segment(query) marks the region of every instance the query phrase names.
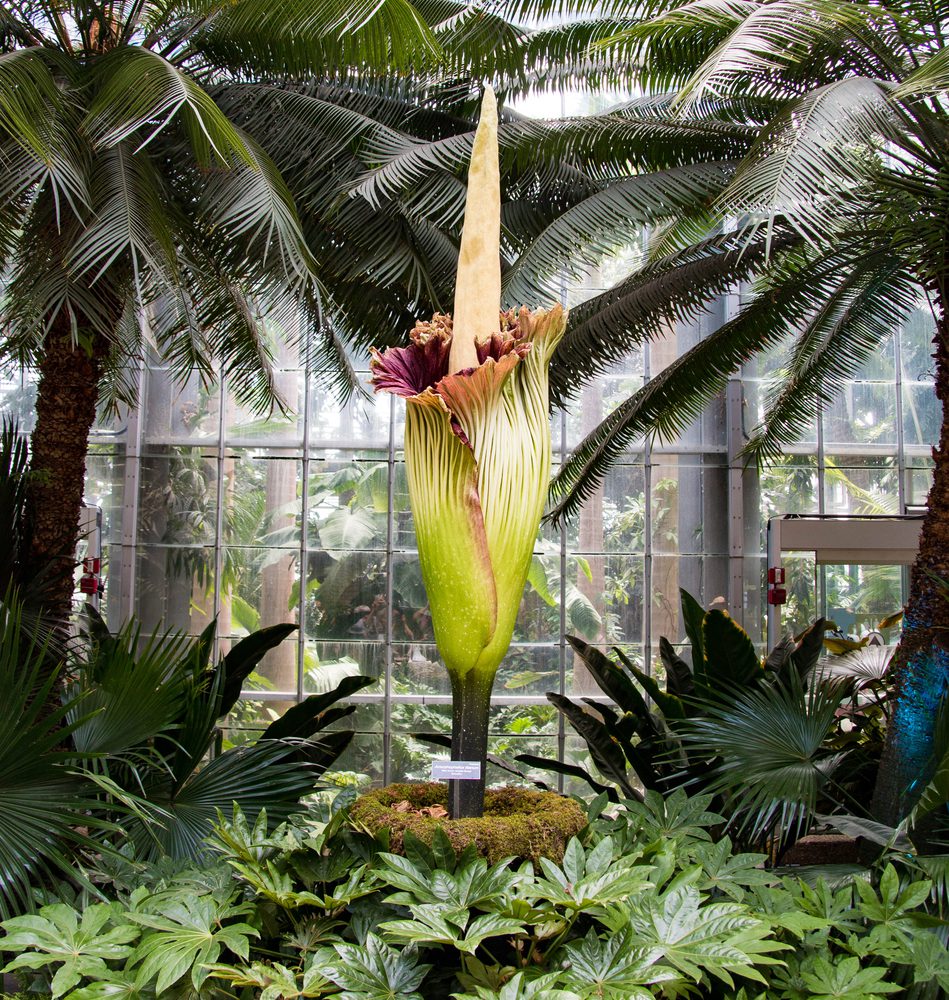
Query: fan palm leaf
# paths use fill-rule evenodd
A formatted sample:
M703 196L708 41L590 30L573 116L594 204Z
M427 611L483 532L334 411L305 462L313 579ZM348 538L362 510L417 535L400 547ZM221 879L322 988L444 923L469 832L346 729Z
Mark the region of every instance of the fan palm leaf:
M62 749L63 742L85 719L80 703L73 700L51 710L49 701L56 679L49 669L48 647L37 643L24 625L22 605L15 595L8 594L0 615L0 680L5 694L0 705L0 793L5 804L0 820L0 911L5 915L30 906L32 885L49 875L70 877L75 874L74 857L77 847L94 848L87 831L110 826L92 813L97 805L92 787L74 774L75 753Z
M714 698L703 705L703 714L685 724L679 736L690 751L718 761L709 775L707 790L728 795L731 812L741 829L757 839L775 826L786 832L804 825L815 810L820 793L835 799L834 789L828 785L843 755L830 752L824 744L837 725L837 709L850 690L849 680L812 684L807 690L793 670L784 681L755 686L732 698Z

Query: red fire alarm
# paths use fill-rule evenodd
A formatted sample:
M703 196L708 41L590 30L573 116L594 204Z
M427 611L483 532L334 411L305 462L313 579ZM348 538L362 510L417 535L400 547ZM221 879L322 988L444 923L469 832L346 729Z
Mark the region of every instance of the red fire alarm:
M100 582L101 564L101 559L92 557L83 559L83 574L79 581L79 589L81 593L88 595L97 595L101 593L103 588Z

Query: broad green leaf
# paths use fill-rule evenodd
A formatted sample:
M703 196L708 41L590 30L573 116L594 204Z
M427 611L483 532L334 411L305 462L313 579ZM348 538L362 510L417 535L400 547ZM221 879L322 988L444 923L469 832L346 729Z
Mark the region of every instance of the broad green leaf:
M342 989L339 1000L423 1000L417 990L431 966L418 964L415 950L407 948L400 951L390 947L374 934L369 934L364 945L337 944L331 949L323 949L316 956L315 965L320 968L324 975Z
M610 1000L650 1000L655 993L646 987L658 984L673 983L681 978L675 970L656 964L662 957L661 951L642 945L630 932L621 931L601 940L591 928L581 940L569 943L563 951L568 966L563 976L563 985L575 991L584 1000L595 997Z
M698 687L706 696L715 697L722 693L722 688L745 687L763 676L762 666L750 637L725 611L711 610L706 613L702 625L702 632L705 657L705 679Z
M802 971L802 980L810 992L810 1000L879 1000L887 994L901 992L903 988L885 979L888 969L874 966L861 968L860 960L855 957L839 957L833 963L818 955L809 971Z
M140 964L140 975L144 981L155 979L155 990L159 994L187 976L195 988L199 990L209 973L209 967L218 961L224 948L246 960L249 953L250 939L259 937L259 931L246 923L236 920L230 923L224 921L247 914L249 907L222 905L210 897L205 896L191 899L181 898L155 905L153 912L142 910L129 912L127 918L151 930L143 935L130 964Z

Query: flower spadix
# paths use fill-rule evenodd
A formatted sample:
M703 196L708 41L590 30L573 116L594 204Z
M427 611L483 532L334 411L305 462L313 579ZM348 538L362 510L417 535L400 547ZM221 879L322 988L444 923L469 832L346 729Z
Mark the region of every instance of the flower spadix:
M441 314L415 325L409 346L372 353L373 384L406 399L405 454L419 555L439 650L452 678L479 679L488 689L509 646L547 494L551 457L548 405L548 365L566 324L560 305L548 311L500 311L499 197L496 106L493 93L487 92L473 149L456 287L454 320Z

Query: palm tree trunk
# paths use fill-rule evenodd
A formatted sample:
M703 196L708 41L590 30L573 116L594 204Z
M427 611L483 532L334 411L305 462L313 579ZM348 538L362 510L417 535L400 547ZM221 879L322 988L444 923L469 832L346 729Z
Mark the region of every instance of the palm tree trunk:
M891 674L895 688L894 708L879 771L872 809L874 818L894 825L913 803L932 773L933 731L937 707L949 684L949 601L940 594L936 577L949 581L949 335L944 294L937 299L938 316L934 353L936 378L935 389L942 406L942 423L938 445L933 448L934 476L928 499L928 512L921 530L919 551L911 571L909 599L905 609L902 633Z
M31 470L30 517L32 525L29 573L44 573L45 609L57 620L65 622L70 614L79 516L84 490L88 437L95 418L99 384L105 348L97 343L91 351L73 345L67 316L55 322L47 339L40 364L35 426L31 441Z

